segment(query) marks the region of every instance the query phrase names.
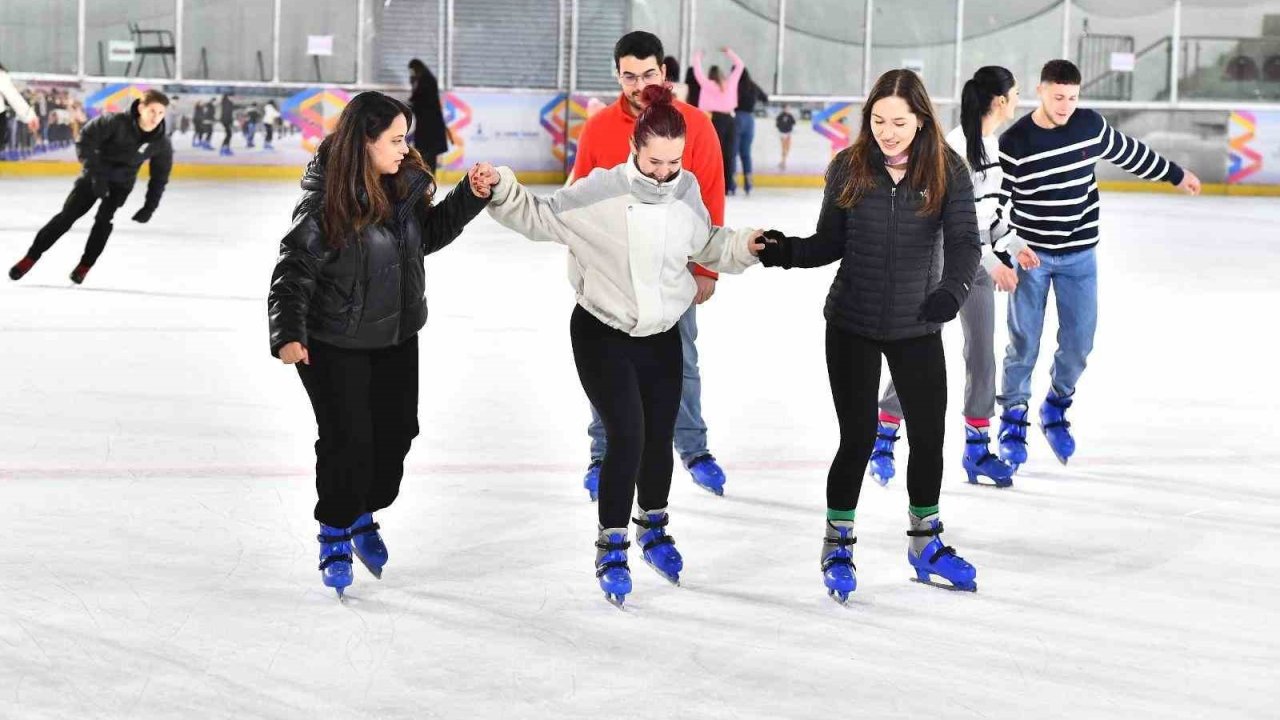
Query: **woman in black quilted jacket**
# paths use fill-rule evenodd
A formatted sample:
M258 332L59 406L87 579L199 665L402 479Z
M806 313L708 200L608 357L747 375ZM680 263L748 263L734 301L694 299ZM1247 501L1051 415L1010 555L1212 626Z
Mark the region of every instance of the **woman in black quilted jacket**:
M336 130L322 142L302 181L304 194L294 213L294 225L282 241L268 296L271 352L286 364L295 364L314 410L318 429L316 476L318 499L313 516L319 521L322 582L339 593L352 582L352 552L378 578L388 553L371 514L390 505L398 494L404 459L418 430L418 333L426 321L424 257L452 243L466 224L485 208L490 189L479 177L490 168L476 166L437 207L431 205L436 186L420 155L405 143L412 112L408 106L379 92L366 92L356 96L340 115Z
M980 255L972 183L963 160L949 149L921 78L909 70L892 70L879 78L863 107L861 129L855 142L832 160L815 235L796 239L771 230L765 235L772 240L760 257L765 266L817 267L840 261L825 307L827 366L842 439L827 480L827 524L820 560L828 593L843 603L856 586L852 557L855 513L865 466L875 438L882 355L886 360L903 405L911 450L907 482L910 501L909 561L922 583L940 575L951 589L976 590L975 569L939 540L943 527L938 514L946 401L946 371L940 332L942 324L953 319L968 293Z

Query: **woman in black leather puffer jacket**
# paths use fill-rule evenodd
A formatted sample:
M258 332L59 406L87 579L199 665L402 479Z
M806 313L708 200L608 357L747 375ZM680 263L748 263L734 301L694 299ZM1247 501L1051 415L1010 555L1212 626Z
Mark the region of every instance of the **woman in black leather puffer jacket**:
M314 409L318 427L316 484L319 497L314 514L319 523L322 582L341 593L352 581L352 553L379 578L388 555L371 514L390 505L398 494L404 459L418 430L418 332L426 322L424 257L450 244L486 205L490 187L478 179L479 165L437 206L430 205L436 187L419 154L404 142L412 112L403 103L377 92L365 92L353 99L340 116L336 131L324 140L301 181L305 192L294 213L294 225L282 241L268 297L271 353L297 368Z
M922 582L939 575L954 589L975 590L976 570L941 542L942 524L938 516L947 389L940 326L955 317L969 290L981 254L972 183L963 160L948 148L921 79L910 70L894 70L880 77L863 107L861 131L854 144L834 157L827 174L827 185L815 235L801 240L769 230L761 261L765 266L814 267L841 262L826 302L826 353L830 384L840 426L840 445L827 478L827 528L820 559L828 592L843 603L856 586L853 568L854 519L866 464L875 439L882 357L887 359L910 432L908 560Z

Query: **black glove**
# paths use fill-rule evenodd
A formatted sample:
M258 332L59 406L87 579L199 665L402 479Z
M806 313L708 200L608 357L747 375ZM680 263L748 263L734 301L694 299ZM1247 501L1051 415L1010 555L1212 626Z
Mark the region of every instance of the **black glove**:
M97 173L89 174L91 191L95 198L102 199L106 197L109 193L109 184L105 176Z
M950 292L943 290L935 290L922 303L917 319L932 323L945 323L955 318L959 309L959 304Z
M762 265L769 267L777 267L790 268L792 264L792 246L793 238L788 237L776 230L766 230L763 234L765 248L759 252L758 257Z
M155 208L151 206L144 206L132 216L133 221L140 223L147 223L151 218L155 210Z

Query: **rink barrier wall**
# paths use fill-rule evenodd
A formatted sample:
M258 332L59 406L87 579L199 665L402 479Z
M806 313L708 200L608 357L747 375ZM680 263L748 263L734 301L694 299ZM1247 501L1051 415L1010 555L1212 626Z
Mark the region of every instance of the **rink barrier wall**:
M303 168L274 165L217 165L176 163L173 168L171 178L186 180L264 180L299 181ZM81 168L77 162L20 161L0 163L0 177L74 176L79 174ZM1204 195L1280 197L1280 185L1250 185L1219 183L1203 183L1202 191ZM779 175L757 174L752 178L756 187L795 188L820 188L824 186L824 177L820 175ZM1099 180L1100 190L1115 192L1180 193L1178 189L1169 184L1133 181ZM562 184L567 177L563 172L540 170L517 170L520 180L527 184ZM464 172L456 170L440 170L437 181L442 187L451 185L462 179ZM147 177L145 166L139 176Z

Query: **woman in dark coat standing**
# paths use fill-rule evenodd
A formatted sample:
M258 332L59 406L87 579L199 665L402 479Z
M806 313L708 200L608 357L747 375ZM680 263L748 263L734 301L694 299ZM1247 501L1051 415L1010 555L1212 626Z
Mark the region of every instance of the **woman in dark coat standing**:
M894 70L882 75L865 100L858 139L834 158L828 168L825 192L815 234L807 238L789 237L772 230L764 234L770 241L759 256L765 266L809 268L841 263L826 301L826 355L832 394L839 423L840 445L827 478L827 523L820 561L830 595L843 603L856 588L852 552L856 537L854 523L864 471L875 438L882 357L886 359L906 416L911 455L907 475L909 501L908 560L918 580L959 590L976 591L976 570L941 541L939 502L947 390L941 326L954 318L967 297L981 255L972 182L965 162L947 146L922 80L911 70Z
M415 58L409 62L412 88L410 103L414 117L414 144L432 174L436 172L438 156L445 153L448 149L447 132L442 108L437 80L422 61Z
M426 320L424 257L449 245L487 204L490 188L476 179L485 167L477 165L439 205L431 205L436 186L417 152L405 143L412 111L404 103L375 91L357 95L342 112L336 130L323 141L302 180L303 196L294 212L294 226L283 238L268 297L271 353L284 363L295 365L313 407L318 428L316 478L322 582L339 593L352 582L352 552L378 578L389 556L372 515L395 501L404 471L403 462L418 431L418 334Z

